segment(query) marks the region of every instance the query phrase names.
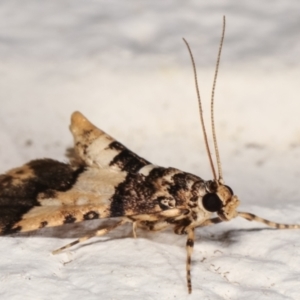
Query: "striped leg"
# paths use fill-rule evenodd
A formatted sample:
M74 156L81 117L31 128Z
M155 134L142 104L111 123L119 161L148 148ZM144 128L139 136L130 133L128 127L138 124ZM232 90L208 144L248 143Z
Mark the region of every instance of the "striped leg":
M85 236L74 241L73 242L62 247L53 251L52 254L57 254L64 250L69 248L79 243L81 243L93 237L98 236L102 236L108 233L118 227L128 222L126 219L124 219L109 227L104 228L100 229L93 233Z
M216 224L223 222L223 220L218 217L213 218L209 219L208 219L198 225L194 226L197 227L203 227Z
M186 245L187 254L186 269L187 285L188 289L188 293L191 294L192 290L191 273L191 256L193 251L194 241L194 236L195 238L194 232L194 228L192 228L187 231L188 238L187 236L187 240Z
M198 227L201 227L217 224L223 221L218 217L215 218L213 218L209 219L190 229L186 230L188 236L187 237L186 248L187 252L186 271L188 292L190 295L192 291L191 272L191 256L193 251L195 235L194 233L194 229Z
M300 225L298 224L286 224L276 223L262 218L250 213L244 212L238 212L237 215L249 221L255 221L260 222L270 227L280 229L300 229Z

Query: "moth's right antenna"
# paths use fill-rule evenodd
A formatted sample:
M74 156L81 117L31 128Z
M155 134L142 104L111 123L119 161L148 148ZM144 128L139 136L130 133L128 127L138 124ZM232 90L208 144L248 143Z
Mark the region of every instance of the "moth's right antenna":
M216 157L217 164L218 170L218 181L223 184L223 178L221 162L218 147L216 135L214 119L214 97L216 86L217 79L220 61L221 54L225 33L225 29L226 23L225 16L223 16L223 25L221 39L220 43L219 48L216 65L213 83L211 99L211 122L213 139Z
M197 95L199 108L200 117L204 139L208 156L212 171L215 183L216 181L217 183L217 178L216 173L213 162L209 146L207 136L204 122L202 105L200 95L197 77L197 75L195 63L193 55L189 45L187 41L183 38L183 40L185 43L188 49L190 55L194 73L195 84L196 88Z

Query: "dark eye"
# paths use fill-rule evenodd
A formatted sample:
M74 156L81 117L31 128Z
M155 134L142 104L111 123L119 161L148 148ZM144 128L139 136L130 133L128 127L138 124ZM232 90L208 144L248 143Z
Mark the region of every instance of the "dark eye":
M234 195L233 191L229 186L225 185L228 189L232 195Z
M222 205L223 207L222 202L217 195L218 194L211 193L205 194L202 200L203 206L207 211L212 212L216 212L222 209Z

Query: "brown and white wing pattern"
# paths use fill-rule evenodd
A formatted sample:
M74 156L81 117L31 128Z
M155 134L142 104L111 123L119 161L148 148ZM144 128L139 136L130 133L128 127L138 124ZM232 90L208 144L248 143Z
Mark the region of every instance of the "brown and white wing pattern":
M42 159L32 161L21 167L11 170L5 174L0 175L0 233L5 234L36 229L46 226L48 221L38 217L41 215L37 212L36 216L33 212L36 208L41 208L41 203L42 199L53 199L57 193L62 193L68 190L77 182L79 174L83 173L83 168L74 169L69 165L50 159ZM24 230L18 223L29 215L32 218L36 218L32 229ZM53 208L57 207L57 201L53 201ZM50 214L51 207L48 211ZM60 206L63 204L60 202Z
M87 166L101 168L99 169L107 168L111 168L117 171L122 171L134 173L140 170L151 163L138 156L106 133L96 127L79 112L72 113L70 129L74 138L74 149L76 153L85 164Z
M0 177L0 234L5 234L35 230L44 227L59 226L68 223L81 222L87 220L102 218L157 214L167 210L178 209L186 207L186 199L198 198L199 183L204 183L200 178L173 168L164 168L155 166L135 154L89 122L81 113L75 112L72 116L70 129L74 137L75 151L82 163L79 167L49 159L34 160L21 167L10 171Z

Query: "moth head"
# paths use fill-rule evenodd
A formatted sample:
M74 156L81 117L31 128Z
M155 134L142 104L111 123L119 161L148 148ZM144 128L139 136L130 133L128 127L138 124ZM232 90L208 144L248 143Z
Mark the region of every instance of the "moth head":
M213 181L207 181L206 187L207 193L203 196L202 201L203 206L207 211L212 212L216 212L220 218L224 221L228 221L237 216L237 212L236 209L239 204L239 201L237 197L233 192L231 188L219 182Z

